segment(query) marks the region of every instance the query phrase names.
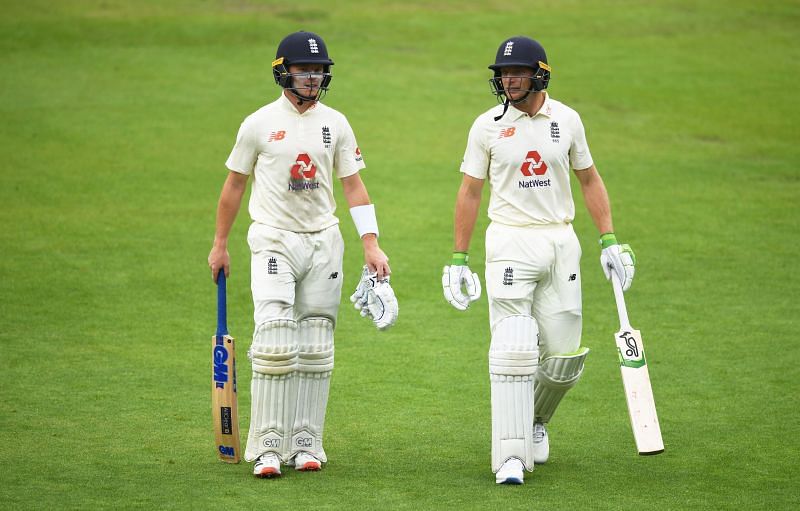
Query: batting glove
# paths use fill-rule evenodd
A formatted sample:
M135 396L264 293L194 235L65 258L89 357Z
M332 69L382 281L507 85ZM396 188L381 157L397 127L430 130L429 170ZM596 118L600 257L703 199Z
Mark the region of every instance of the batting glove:
M392 326L396 321L399 313L399 306L396 297L387 277L385 280L380 281L371 289L367 293L367 305L368 313L379 330L385 330Z
M602 249L600 259L602 268L607 279L611 279L612 271L616 274L622 286L623 291L630 289L635 272L635 264L636 260L634 252L628 244L619 244L614 233L606 233L601 236L600 243Z
M460 252L456 252L453 256L452 264L443 268L442 282L444 297L452 306L459 310L465 310L469 307L470 303L479 299L481 295L481 285L478 275L470 270L468 266L468 257L466 253ZM462 287L466 289L466 294L462 291Z

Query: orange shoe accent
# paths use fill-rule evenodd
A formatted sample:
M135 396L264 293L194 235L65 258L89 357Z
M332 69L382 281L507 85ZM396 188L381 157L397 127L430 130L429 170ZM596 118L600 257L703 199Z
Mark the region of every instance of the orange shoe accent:
M298 470L303 471L318 471L322 468L321 467L320 463L312 461L308 461Z
M281 472L279 470L272 467L264 467L261 471L256 477L263 478L270 478L277 477L281 476Z

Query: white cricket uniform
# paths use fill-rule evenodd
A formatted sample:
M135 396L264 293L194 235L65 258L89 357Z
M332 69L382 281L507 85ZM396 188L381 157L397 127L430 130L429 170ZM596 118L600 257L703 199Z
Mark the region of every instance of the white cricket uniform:
M333 191L334 177L343 178L354 174L365 167L353 131L344 115L318 102L301 115L287 97L282 94L277 100L261 108L246 118L240 128L235 145L226 163L229 170L254 177L248 211L253 221L247 236L252 253L251 283L255 308L254 314L256 326L267 320L280 317L300 319L311 316L328 318L335 322L340 300L342 273L343 242L338 228Z
M545 91L545 101L537 114L530 116L511 105L499 121L493 119L502 113L503 105L498 105L478 117L471 128L461 172L478 179L489 179L491 194L488 213L492 222L486 232L486 287L490 305L490 322L493 328L501 319L514 314L533 315L539 326L542 356L572 352L579 347L581 329L580 246L571 225L575 212L570 186L570 169L585 170L593 164L582 123L577 112L548 96Z

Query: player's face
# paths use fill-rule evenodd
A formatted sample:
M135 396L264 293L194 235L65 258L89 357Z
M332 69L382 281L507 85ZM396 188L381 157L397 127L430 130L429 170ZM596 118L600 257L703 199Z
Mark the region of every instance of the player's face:
M500 68L502 84L505 92L508 97L512 101L523 97L532 87L532 78L534 71L530 68L519 66L509 66Z
M320 64L295 64L288 67L289 73L293 75L293 85L299 94L309 97L316 97L323 80L323 66Z

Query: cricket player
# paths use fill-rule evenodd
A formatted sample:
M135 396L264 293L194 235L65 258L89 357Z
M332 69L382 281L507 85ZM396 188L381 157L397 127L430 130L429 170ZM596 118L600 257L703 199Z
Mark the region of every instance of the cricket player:
M546 91L551 71L543 46L528 37L517 36L503 41L497 52L490 83L501 104L478 116L471 128L461 169L463 175L455 206L454 251L451 264L444 268L442 281L445 298L458 310L466 310L481 294L480 278L468 268L468 250L479 208L484 181L489 180L491 192L488 214L491 221L486 233L485 281L489 302L491 339L489 352L492 428L492 468L498 484L523 484L524 471L548 461L549 443L546 427L564 394L579 381L588 349L580 347L582 319L580 258L581 248L572 226L575 210L570 188L570 170L574 170L590 215L600 233L601 264L607 279L615 272L627 291L634 276L635 257L629 246L617 243L606 189L592 159L580 117L573 109L549 97Z
M285 37L278 46L272 69L275 81L282 89L280 97L244 119L226 166L229 171L218 203L215 238L208 260L214 280L220 270L229 275L228 238L250 176L254 177L248 211L253 220L247 236L251 252L251 287L254 304L255 331L248 355L252 362L251 419L244 459L254 463L254 476L267 478L281 475L281 464L292 465L299 471L318 471L327 460L323 444L323 431L334 357L334 329L341 296L343 243L334 210L333 181L338 178L363 245L367 276L382 284L378 301L373 292L362 304L362 315L377 316L377 310L367 306L380 302L383 323L396 317L397 305L387 280L390 272L387 255L379 248L376 213L358 172L366 166L346 116L320 102L331 81L330 67L334 64L321 37L311 32L295 32Z

